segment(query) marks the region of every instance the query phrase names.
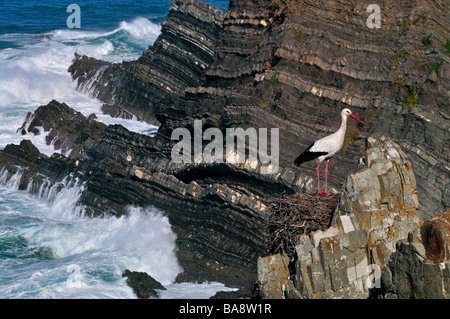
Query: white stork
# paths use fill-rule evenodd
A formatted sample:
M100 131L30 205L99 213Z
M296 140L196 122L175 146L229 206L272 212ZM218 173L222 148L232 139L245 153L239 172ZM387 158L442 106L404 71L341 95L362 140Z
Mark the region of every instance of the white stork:
M298 166L303 163L314 160L318 160L318 165L316 169L317 173L318 190L316 195L330 195L327 191L327 179L329 158L334 155L342 148L347 126L347 118L349 116L363 124L359 118L352 114L351 110L346 108L341 111L342 122L339 130L335 133L318 140L312 144L301 154L295 159L294 163ZM323 194L320 190L319 168L323 160L326 160L325 177L325 191Z

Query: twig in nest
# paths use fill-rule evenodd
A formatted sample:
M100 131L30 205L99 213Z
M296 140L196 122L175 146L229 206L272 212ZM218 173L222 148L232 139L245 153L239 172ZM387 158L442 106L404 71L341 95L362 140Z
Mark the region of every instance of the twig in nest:
M293 224L289 225L292 227L296 227L301 228L305 226L306 222L306 220L304 220L302 224L303 225L297 225Z

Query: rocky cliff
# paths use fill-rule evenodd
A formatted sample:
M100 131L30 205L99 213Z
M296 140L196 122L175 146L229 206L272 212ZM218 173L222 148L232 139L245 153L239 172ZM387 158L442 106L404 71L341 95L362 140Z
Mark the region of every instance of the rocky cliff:
M339 126L339 111L348 106L361 118L365 119L365 126L353 124L349 129L343 153L330 161L330 180L338 190L348 174L357 169L357 161L364 150L363 139L374 133L390 136L402 146L410 159L418 180L418 196L422 203L421 214L427 219L449 206L449 126L448 103L450 83L449 23L448 8L443 1L380 2L382 27L370 29L366 24L369 14L366 2L351 2L270 0L245 1L231 0L228 11L223 18L213 10L182 11L197 16L213 25L208 32L199 31L207 40L207 47L188 42L182 45L185 51L193 53L194 61L199 61L197 75L188 81L184 75L193 75L177 65L186 59L181 53L176 57L174 81L163 81L166 72L142 72L130 75L129 71L118 71L116 78L126 77L136 79L110 85L95 95L109 103L113 100L133 105L135 115L142 116L143 112L154 112L162 125L157 138L166 143L175 127L191 127L194 118L203 118L207 125L221 128L232 127L278 127L280 131L280 155L282 160L290 162L315 139L337 130ZM176 0L158 42L133 65L153 65L151 57L157 62L155 50L165 56L168 52L161 44L175 41L173 19L180 14L177 10L199 6L196 1L186 1L184 6ZM77 57L70 71L82 87L96 82L97 73L105 74L101 66L87 65L89 76L82 77L84 68L79 63L90 59ZM149 85L156 81L159 90L150 96L139 88L140 84ZM171 98L163 103L135 103L146 96L153 101L161 96ZM176 35L186 39L184 24L174 19L180 31ZM315 177L313 164L307 164L301 171ZM129 98L129 90L136 93L136 98ZM111 69L121 69L125 65L113 65ZM169 85L165 82L180 83L176 87Z
M248 297L256 279L257 258L266 254L265 209L272 198L285 194L310 191L315 188L315 165L311 163L298 168L291 165L294 158L314 140L338 129L341 109L348 106L365 124L350 123L343 151L330 161L329 183L334 191L344 190L334 227L353 225L353 233L334 238L326 245L340 245L354 254L349 254L355 286L338 291L352 297L355 290L367 297L367 290L360 290L357 266L362 261L387 260L386 252L394 246L396 238L383 243L383 227L379 224L387 213L389 228L397 230L404 218L415 226L421 217L426 220L449 207L449 126L450 68L448 8L443 1L381 2L381 28L369 29L366 24L368 3L351 1L231 0L227 14L198 0L175 0L158 39L137 61L114 64L77 55L69 71L81 90L104 101L104 111L114 116L134 116L161 125L154 138L130 132L121 126L106 126L68 110L64 104L54 101L29 115L20 132L35 133L34 126L52 128L50 140L68 156L56 155L49 158L41 154L28 142L9 146L0 152L0 167L6 180L16 172L18 166L27 168L21 176L21 189L25 189L32 177L38 187L40 173L55 185L70 173L86 184L80 201L91 215L123 214L127 205L153 205L165 211L177 235L178 257L185 271L177 280L214 280L245 289ZM176 164L171 160L172 132L177 128L187 128L192 134L196 118L202 120L204 131L208 128L279 128L280 169L272 175L260 174L261 162L237 162ZM347 287L345 283L327 282L342 266L325 258L310 260L305 268L322 267L326 280L315 283L316 287L291 289L292 294L333 296L337 287ZM365 158L370 168L354 175L365 149L365 140L374 134L390 136L395 146ZM367 193L361 183L364 178L378 179L376 193ZM389 215L400 203L403 211L396 217ZM352 201L365 196L372 198L370 203ZM366 250L367 242L376 243L377 250ZM80 130L69 127L75 120ZM415 172L417 194L411 172ZM392 163L385 156L392 156L396 159Z
M399 145L384 137L369 137L367 154L368 162L367 167L349 176L346 181L330 227L324 231L317 231L301 237L296 248L296 252L290 260L284 253L258 258L258 281L261 297L266 298L438 298L450 298L449 290L450 280L449 274L450 260L447 254L450 242L448 238L449 211L440 214L424 224L418 210L419 204L417 197L415 177L408 159Z
M380 270L388 261L397 241L407 238L409 233L420 226L423 221L418 212L419 203L417 198L415 177L408 159L398 145L382 138L368 138L367 167L349 176L345 182L338 207L331 226L327 231L314 233L311 240L304 238L297 247L297 281L300 292L306 297L331 298L356 298L369 297L370 287L367 280L370 274Z
M258 256L265 254L265 206L271 195L285 191L292 192L296 186L284 179L272 180L257 173L259 165L249 168L248 164L177 164L159 152L154 146L154 138L131 132L119 125L105 126L74 112L66 112L68 106L55 100L47 105L39 107L35 114L46 114L46 117L28 116L44 127L57 127L60 136L64 136L65 144L74 146L68 157L55 153L51 158L43 154L29 141L25 140L19 145L8 145L0 154L1 181L7 184L14 178L18 178L18 188L39 195L42 189L59 191L68 185L63 182L67 175L83 184L83 188L79 203L87 215L98 217L106 215L120 216L125 213L127 205L147 206L152 205L166 212L177 237L177 256L185 271L178 276L178 281L220 281L230 286L243 288L246 296L251 296L256 276L256 261ZM91 135L83 138L76 134L72 134L72 123L69 119L76 114L78 120ZM55 124L54 119L61 119L65 114L70 118L58 123L67 123L67 127ZM33 125L23 125L33 132ZM97 138L91 138L96 133L101 135Z

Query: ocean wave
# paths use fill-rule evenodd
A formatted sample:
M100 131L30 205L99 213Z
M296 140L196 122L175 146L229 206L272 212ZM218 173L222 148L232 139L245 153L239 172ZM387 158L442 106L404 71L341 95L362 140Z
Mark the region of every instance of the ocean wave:
M140 39L145 37L149 37L149 40L154 41L161 31L161 26L157 24L153 23L146 18L138 17L130 22L122 21L119 28L114 31L118 32L122 30L128 32L132 37Z
M146 40L150 46L160 31L160 26L144 18L136 18L129 22L123 21L120 26L112 31L104 32L65 30L56 30L49 33L38 35L25 34L13 35L1 35L0 39L11 41L18 40L22 46L0 50L0 133L0 149L10 143L18 144L23 137L17 133L17 129L21 126L28 112L32 112L40 105L45 105L53 99L66 103L86 116L95 113L99 121L109 124L121 124L130 130L138 133L151 135L155 133L157 127L135 120L115 119L101 112L101 102L77 91L76 83L71 79L68 69L72 62L76 52L82 54L96 58L113 62L137 59L144 49L143 44ZM53 147L46 145L45 139L46 133L42 132L41 136L34 136L28 133L25 138L31 139L41 152L50 155L54 152Z
M123 21L117 29L108 32L61 30L55 30L41 36L39 42L33 42L39 37L35 35L31 41L31 35L3 35L2 38L10 40L16 39L24 42L26 38L31 42L16 49L9 48L0 51L0 106L9 105L15 103L30 103L46 101L53 99L64 99L74 94L75 87L67 71L76 53L114 62L119 62L138 58L142 51L143 47L152 44L160 32L160 26L141 16L129 22ZM125 34L130 36L126 39L113 37ZM136 46L137 41L141 47Z
M48 101L52 99L64 99L72 95L76 88L67 70L70 65L75 53L81 47L77 46L69 46L53 41L51 42L42 42L17 49L4 50L0 51L0 106L7 106L14 103L31 103ZM87 48L92 52L96 49L99 56L112 50L107 42L104 46L97 46L94 48Z
M145 18L141 17L138 17L129 22L125 21L121 22L119 27L111 31L100 32L98 31L83 31L82 29L78 30L55 30L44 35L51 40L61 41L86 40L110 37L123 31L127 32L132 37L138 39L147 38L149 42L153 42L160 33L160 25L156 24Z
M89 218L80 213L78 202L84 187L68 178L61 182L67 186L54 196L41 196L53 199L49 202L38 197L25 195L14 187L21 173L16 173L7 180L4 170L0 174L2 182L0 188L0 207L5 213L1 214L0 244L5 242L20 243L8 250L10 257L0 261L0 269L5 276L12 279L0 281L0 298L134 298L131 290L126 284L122 274L125 269L146 272L166 286L173 283L178 273L182 271L177 259L175 249L176 236L173 232L167 217L160 211L152 207L143 208L130 206L126 216L119 217ZM10 271L19 267L22 271ZM31 263L27 262L37 259L40 261Z

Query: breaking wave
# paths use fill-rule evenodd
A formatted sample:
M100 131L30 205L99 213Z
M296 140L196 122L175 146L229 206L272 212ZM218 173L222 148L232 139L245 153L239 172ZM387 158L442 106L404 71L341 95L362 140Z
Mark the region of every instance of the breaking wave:
M157 127L144 122L140 122L135 119L129 120L109 117L101 112L101 102L77 91L76 84L71 78L68 69L73 60L75 52L104 60L115 62L137 59L145 49L155 41L160 32L160 26L144 18L139 17L129 22L125 21L121 22L119 27L111 31L101 32L93 31L58 30L38 35L22 35L17 38L21 46L0 50L0 149L11 143L18 144L24 137L17 134L17 129L21 127L28 112L33 112L38 106L48 104L53 98L66 104L87 116L95 112L98 120L107 124L120 124L132 131L144 134L154 134ZM25 137L31 139L41 152L50 155L54 152L53 147L45 145L45 134L36 137L30 134ZM0 35L0 40L14 41L14 35Z

